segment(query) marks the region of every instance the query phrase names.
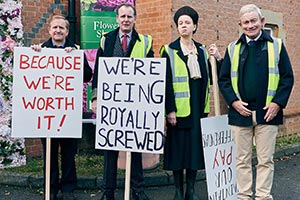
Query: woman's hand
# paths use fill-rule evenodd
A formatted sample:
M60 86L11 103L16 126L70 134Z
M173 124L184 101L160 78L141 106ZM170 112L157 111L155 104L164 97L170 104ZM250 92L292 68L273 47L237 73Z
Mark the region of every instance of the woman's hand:
M210 56L214 56L218 62L219 61L222 60L222 57L216 45L215 44L211 44L208 49L208 52Z
M173 126L176 126L177 121L176 120L176 115L175 110L174 112L170 112L167 116L167 119L169 123Z

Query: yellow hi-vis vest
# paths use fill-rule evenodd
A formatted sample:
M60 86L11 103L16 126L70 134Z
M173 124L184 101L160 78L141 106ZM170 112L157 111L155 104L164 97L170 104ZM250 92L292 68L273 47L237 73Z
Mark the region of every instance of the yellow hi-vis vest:
M130 55L131 58L145 58L150 50L151 48L152 41L152 37L150 35L138 34L140 39L142 40L138 41L140 40L136 40L135 44ZM100 46L104 52L104 48L106 37L102 36L100 42Z
M271 102L276 93L276 91L278 87L280 75L279 74L279 70L278 66L281 48L282 44L282 40L278 38L273 38L273 42L269 41L267 41L268 56L268 69L269 73L268 78L268 89L266 101L266 105L269 105ZM228 47L228 51L231 62L231 83L234 91L238 98L241 99L238 88L238 71L239 57L242 51L241 46L241 42L237 43L237 41L230 43Z
M189 116L191 112L190 101L189 75L188 72L185 62L177 55L178 50L172 49L167 45L164 45L161 49L160 54L162 55L164 49L169 56L170 60L172 75L173 87L174 91L176 108L177 108L176 116L179 117L184 117ZM208 53L205 47L200 47L203 51L206 64L206 67L208 75L208 80L207 84L205 104L204 113L209 113L210 109L210 96L209 92L210 80L209 76L207 59L208 57Z

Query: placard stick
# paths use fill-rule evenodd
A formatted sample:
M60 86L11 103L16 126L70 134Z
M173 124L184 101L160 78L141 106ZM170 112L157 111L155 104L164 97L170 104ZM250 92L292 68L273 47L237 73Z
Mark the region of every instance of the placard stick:
M45 198L46 200L50 200L50 170L51 158L50 160L51 156L51 138L47 137L46 140L46 178L45 182L46 186L45 188L46 188Z
M130 200L130 185L131 169L131 152L127 151L126 154L126 169L125 182L125 186L124 199L126 200Z
M210 56L209 59L211 65L212 71L213 86L214 102L215 116L217 116L221 114L220 111L220 100L219 93L218 80L217 69L216 60L214 56Z

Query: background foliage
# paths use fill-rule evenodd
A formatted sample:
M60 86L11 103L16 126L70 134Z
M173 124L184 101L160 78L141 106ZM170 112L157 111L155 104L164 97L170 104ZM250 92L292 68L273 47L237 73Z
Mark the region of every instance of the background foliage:
M11 104L12 96L13 66L13 51L14 47L19 46L23 46L23 26L21 22L21 10L22 6L21 1L17 0L0 0L0 168L16 166L23 165L26 161L25 156L24 143L24 139L15 138L11 138L11 119L12 115L11 111L12 103Z

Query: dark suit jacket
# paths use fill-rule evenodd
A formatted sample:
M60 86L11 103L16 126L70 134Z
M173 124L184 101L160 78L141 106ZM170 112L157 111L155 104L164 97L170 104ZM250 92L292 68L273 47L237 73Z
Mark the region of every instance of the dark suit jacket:
M263 31L259 39L257 40L255 65L256 67L256 77L255 81L257 82L256 93L256 119L258 124L266 124L277 125L283 123L283 113L282 109L286 106L293 86L293 80L294 82L292 67L285 47L283 43L280 53L278 66L280 77L279 84L274 97L272 101L279 105L281 109L271 122L267 122L263 119L267 111L262 109L265 107L268 85L268 52L267 48L264 48L267 41L273 42L273 39L268 34ZM232 87L231 80L231 61L227 50L222 65L219 77L219 87L229 107L228 116L230 125L243 126L252 126L252 116L246 117L239 114L231 105L234 101L239 100ZM239 80L243 80L245 62L248 56L248 50L246 42L246 38L243 33L237 42L241 42L245 47L245 49L241 55L240 53L238 71ZM238 84L239 90L242 100L245 99L245 92L243 84L243 81L239 81Z

